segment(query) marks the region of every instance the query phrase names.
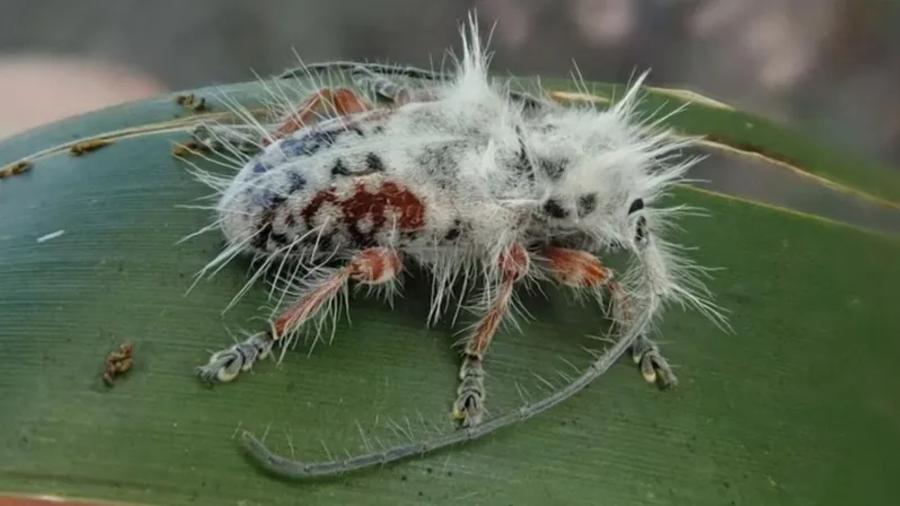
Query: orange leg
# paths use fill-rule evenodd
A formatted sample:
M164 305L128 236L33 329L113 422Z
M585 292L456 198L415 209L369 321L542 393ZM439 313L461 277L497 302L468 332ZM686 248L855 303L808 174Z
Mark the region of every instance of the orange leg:
M561 284L575 288L583 288L587 289L605 287L612 298L613 313L617 321L628 321L634 318L631 299L620 284L614 280L612 271L603 266L602 262L589 252L578 250L555 247L549 247L544 252L547 268L553 277ZM640 335L631 349L631 355L646 382L655 383L662 388L677 385L677 379L666 359L661 355L658 345L646 336Z
M389 248L376 247L363 250L353 257L347 265L339 269L324 279L284 311L274 320L270 331L258 333L224 350L214 353L207 364L199 368L199 374L202 379L209 382L227 382L235 379L240 372L250 369L256 360L267 356L275 342L297 330L331 301L349 281L372 285L387 283L395 279L401 268L400 256Z
M459 374L460 382L457 392L458 396L453 406L452 414L464 427L479 424L483 415L485 394L484 383L483 358L501 321L507 312L515 282L522 278L528 271L530 261L526 251L520 244L514 244L503 252L498 260L500 279L496 295L491 302L488 310L476 326L465 347L463 362Z
M286 334L295 330L317 313L320 309L338 293L349 280L364 284L374 285L386 283L395 279L401 267L400 259L397 253L387 248L378 247L364 250L359 253L345 266L326 278L303 297L283 312L273 323L272 340L279 340Z
M590 288L602 286L610 281L613 273L608 269L593 255L585 251L556 247L547 247L543 253L547 261L547 267L556 280L562 284L577 288Z
M343 88L323 88L316 92L304 102L302 106L283 123L272 135L274 140L280 139L304 127L315 123L318 118L335 114L339 116L346 116L370 110L371 106L349 89ZM268 144L270 140L263 143Z

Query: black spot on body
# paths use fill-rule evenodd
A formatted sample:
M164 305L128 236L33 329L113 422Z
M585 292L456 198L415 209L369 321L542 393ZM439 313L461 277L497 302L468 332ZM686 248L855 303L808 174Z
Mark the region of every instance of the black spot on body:
M353 175L347 168L344 164L342 159L338 158L335 162L331 170L332 176L348 176Z
M265 250L273 230L273 225L276 215L276 210L281 204L285 202L286 198L273 192L266 190L260 198L264 203L262 212L259 220L257 224L257 231L252 240L252 245L258 249Z
M308 156L314 154L324 147L332 146L337 139L346 130L342 129L324 130L313 129L303 136L298 138L291 138L283 139L280 144L280 148L285 156L291 157Z
M285 197L269 189L261 189L250 186L244 192L249 196L253 206L265 210L273 209L285 201Z
M533 165L527 153L523 139L520 136L518 140L519 144L519 150L515 165L515 170L529 179L533 181L535 177Z
M579 197L577 202L578 216L583 217L591 213L596 209L597 201L597 195L593 193L585 194Z
M378 155L373 152L371 152L366 155L366 166L368 171L373 172L383 172L385 168L383 161Z
M454 241L461 237L465 235L470 231L471 227L471 223L465 223L461 220L457 218L458 219L454 219L453 225L445 232L443 239L446 241Z
M644 204L643 199L639 198L635 200L631 203L627 214L631 214L640 210L644 208Z
M296 172L289 172L288 175L289 185L287 191L288 194L292 194L306 187L307 181L303 176Z
M538 164L542 172L548 177L553 180L558 179L565 174L569 161L565 159L558 159L554 160L546 159L539 159Z
M636 228L636 234L635 236L636 242L641 243L646 239L647 235L646 227L647 223L645 216L640 216L637 221Z
M351 236L350 238L354 246L354 247L362 249L376 246L375 234L374 231L364 232L359 229L356 223L349 225L347 230Z
M273 209L273 210L278 207L283 203L286 201L286 197L278 194L272 197L270 202L269 209Z
M311 247L315 247L319 252L331 252L334 248L334 229L320 234L315 233L307 234L301 239L301 244Z
M262 214L257 225L257 231L252 240L252 246L260 250L265 250L268 243L269 236L271 235L273 228L273 222L275 214L273 210L269 209Z
M420 236L420 231L411 230L409 231L401 231L400 233L402 241L407 243L411 242L415 240Z
M279 233L269 233L269 239L273 242L279 245L284 246L290 243L289 237L287 235Z
M557 200L553 199L548 199L545 203L543 207L545 213L550 216L554 218L561 219L565 219L570 214L567 210L563 208Z

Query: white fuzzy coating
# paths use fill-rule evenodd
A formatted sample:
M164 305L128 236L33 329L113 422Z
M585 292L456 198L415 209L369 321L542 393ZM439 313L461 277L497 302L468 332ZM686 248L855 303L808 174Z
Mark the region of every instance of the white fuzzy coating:
M264 83L282 120L265 126L241 106L231 101L231 110L247 121L241 125L209 125L209 140L226 154L208 159L239 170L233 178L218 176L194 167L197 178L215 189L217 220L197 233L221 229L228 246L199 273L214 273L241 253L253 254L259 266L233 303L267 272L276 298L273 313L340 278L341 266L366 247L386 247L430 270L434 281L429 321L435 321L449 306L454 291L473 294L475 311L483 315L498 297L508 297L511 312L519 310L511 285L505 284L499 260L524 246L531 267L515 288L553 278L544 254L547 246L581 249L601 259L610 251L625 250L633 261L621 276L606 268L605 286L575 287L576 294L599 301L611 297L609 314L620 337L579 376L543 398L478 425L420 441L342 459L311 463L280 458L246 432L243 443L262 466L279 475L300 478L340 473L392 461L477 438L550 409L589 385L629 348L646 379L675 378L654 342L645 337L667 301L693 306L722 326L728 326L701 280L707 270L692 263L673 237L675 216L694 211L686 206L662 207L662 199L697 160L681 154L692 142L657 127L663 118L639 118L636 112L642 75L613 106L605 110L587 104L569 109L539 98L528 104L488 77L486 55L471 18L454 76L423 83L404 83L407 101L340 118L334 110L318 112L317 120L281 138L274 134L321 85L311 71L304 81L291 86L277 80ZM275 330L253 336L217 354L200 371L201 378L227 381L271 350ZM348 302L348 286L341 284L302 326L319 337L330 329ZM402 280L388 276L383 285L357 284L391 300ZM282 354L290 347L299 328L281 337ZM454 320L465 300L460 296ZM504 319L515 325L513 314Z
M487 57L474 26L464 36L464 48L453 77L418 85L426 99L343 117L327 117L277 140L270 136L273 129L248 120L247 126L230 128L231 134L247 138L248 131L273 141L252 158L232 151L239 173L230 181L201 176L220 192L217 222L230 245L210 268L244 251L263 258L263 267L278 267L280 278L290 285L302 284L305 269L348 257L368 246L386 246L400 251L403 257L430 269L434 276L432 320L443 312L453 285L469 285L470 278L497 279L497 257L512 243L521 243L537 259L543 247L551 245L584 249L602 258L608 251L624 249L632 254L633 265L621 279L627 290L653 314L667 299L694 305L715 319L721 318L698 278L704 271L678 255L678 247L661 239L679 208L659 208L659 201L697 159L681 156L690 141L670 134L634 113L644 75L635 81L620 100L607 110L588 105L565 107L542 99L537 110L511 98L507 87L488 78ZM422 223L413 230L404 229L402 210L386 208L378 225L376 212L347 223L342 205L351 205L360 188L369 195L379 194L386 182L399 184L423 204ZM271 94L288 116L301 105L297 97L314 94L315 88L271 83ZM284 268L285 263L302 262L304 269Z

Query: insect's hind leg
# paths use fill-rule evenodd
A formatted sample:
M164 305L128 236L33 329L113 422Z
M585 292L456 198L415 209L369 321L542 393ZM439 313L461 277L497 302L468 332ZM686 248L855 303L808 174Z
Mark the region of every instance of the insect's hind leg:
M285 79L307 76L310 72L349 71L354 71L358 69L363 69L374 74L395 77L401 77L413 79L434 81L452 79L452 74L419 68L414 66L347 61L333 61L322 63L310 64L299 68L291 69L281 74L280 78Z
M220 152L239 152L248 155L256 155L264 147L305 127L315 124L322 118L347 116L371 110L373 106L348 88L322 88L313 93L303 101L296 111L289 115L275 130L263 133L261 137L259 131L243 132L231 127L202 124L195 128L192 133L193 141L188 148Z
M451 78L447 75L413 67L353 62L329 62L331 63L314 64L283 74L282 78L296 76L299 71L304 73L337 71L347 73L354 88L363 90L370 96L384 99L396 106L415 101L419 102L432 100L434 97L427 86L414 87L409 85L410 80L427 81L432 82ZM402 84L401 79L407 81Z
M411 80L439 82L451 81L455 76L451 73L428 70L412 66L344 61L337 61L309 65L296 69L288 70L279 77L283 79L297 77L313 72L327 72L332 71L349 72L354 84L399 105L410 101L425 101L433 98L427 88L416 89L398 84L395 79L399 77ZM509 89L508 94L512 100L522 103L527 110L539 110L542 106L542 101L528 93Z
M417 102L433 100L433 94L426 88L415 88L402 84L388 75L377 73L365 66L359 65L349 72L354 85L365 90L372 95L383 98L395 105L400 105L412 102Z
M213 354L207 364L198 368L198 374L202 380L212 383L233 381L242 371L249 370L255 362L268 356L274 344L298 329L313 317L332 300L349 281L371 285L378 285L394 281L401 270L401 261L397 252L388 248L376 247L360 251L345 265L321 280L304 295L279 315L271 324L270 330L252 335L245 340Z
M514 284L527 273L530 262L526 249L518 244L514 244L503 252L498 260L500 276L498 289L488 309L467 340L463 355L463 361L459 373L460 382L457 391L457 398L453 405L452 415L464 427L470 427L480 423L484 413L484 403L486 395L484 380L483 358L500 323L508 310Z
M544 251L547 267L553 277L562 284L575 288L595 289L603 286L611 293L614 306L613 310L618 320L627 321L632 317L629 299L619 284L612 279L612 271L604 267L600 260L586 251L555 247L550 247ZM668 362L662 355L657 344L641 333L636 339L630 350L631 356L646 381L655 384L664 389L678 384L677 378Z
M370 104L351 90L346 88L322 88L315 92L305 100L295 113L291 114L271 135L273 140L277 140L314 123L319 119L330 115L347 116L367 111L373 108Z

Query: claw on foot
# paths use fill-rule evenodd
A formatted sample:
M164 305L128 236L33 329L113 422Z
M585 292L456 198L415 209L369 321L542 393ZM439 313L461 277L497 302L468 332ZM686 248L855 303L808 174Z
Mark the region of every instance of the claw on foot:
M452 413L452 417L458 421L461 427L471 427L480 424L482 420L484 411L483 404L483 397L474 393L467 393L459 396L454 403Z
M475 357L466 357L460 370L460 382L457 392L458 396L453 406L452 417L458 421L462 427L471 427L481 423L483 417L485 393L484 384L484 371L482 367L481 360Z
M221 383L233 381L241 371L248 371L257 360L267 358L274 343L267 332L253 335L242 342L236 344L227 349L218 351L211 356L207 364L197 368L198 376L207 383Z
M646 338L640 338L632 349L632 357L646 382L655 384L661 389L677 386L678 380L667 360L662 356L657 345L653 342Z

